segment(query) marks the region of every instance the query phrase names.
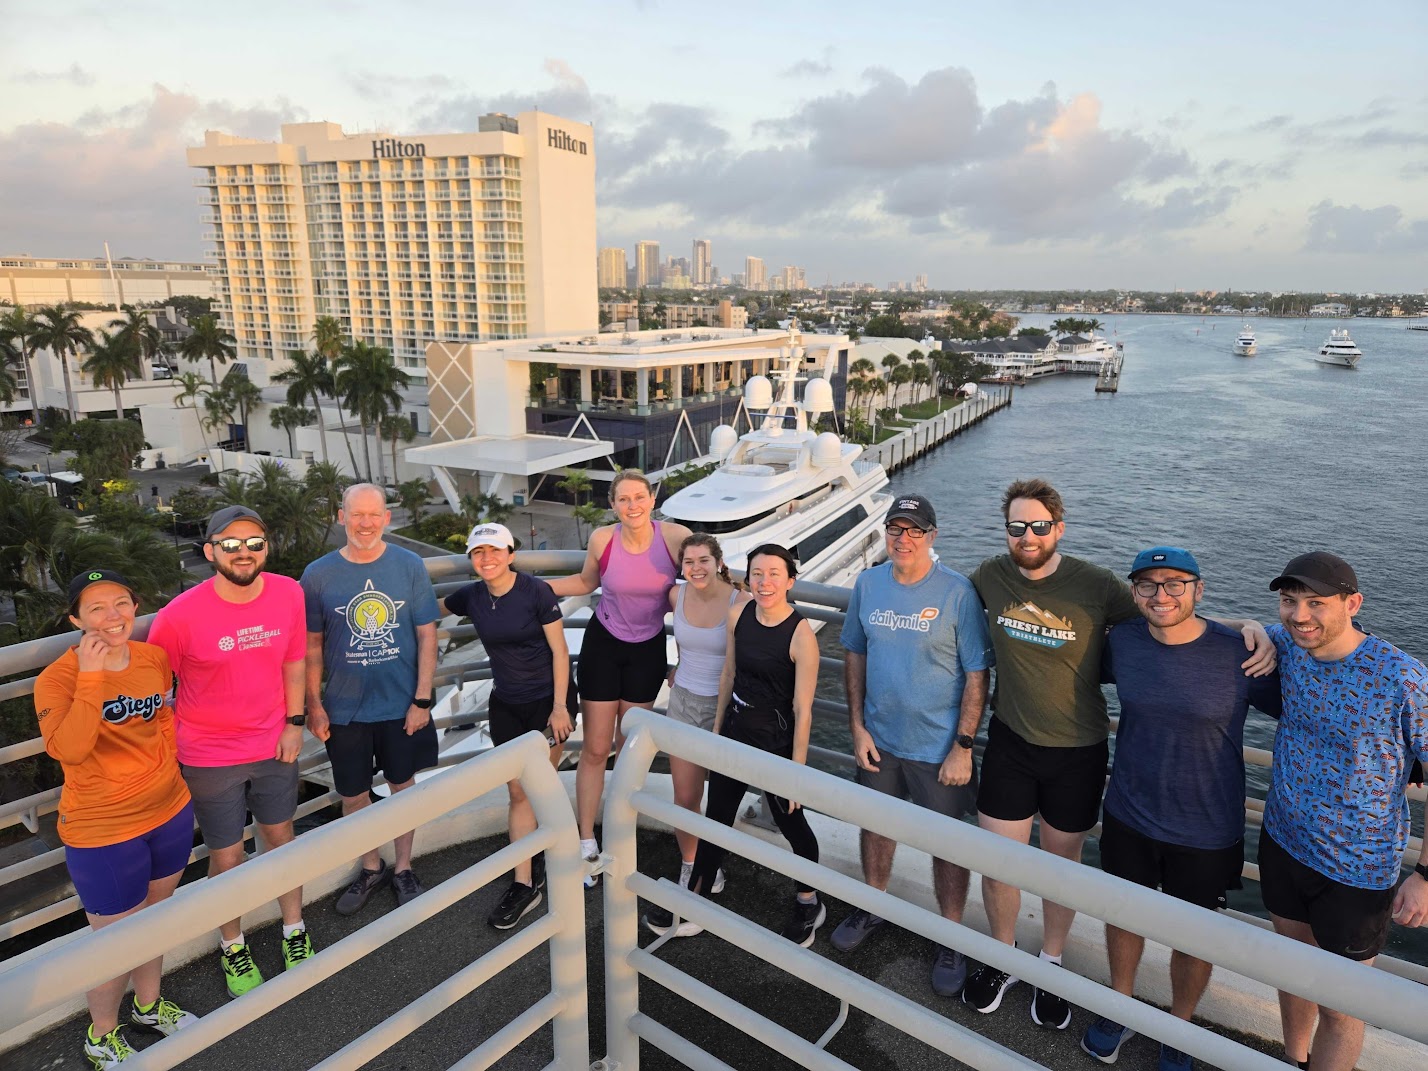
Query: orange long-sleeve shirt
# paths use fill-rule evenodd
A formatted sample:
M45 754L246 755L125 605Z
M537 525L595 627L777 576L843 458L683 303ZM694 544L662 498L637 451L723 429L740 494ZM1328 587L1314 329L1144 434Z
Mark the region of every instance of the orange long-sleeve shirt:
M47 752L62 764L64 774L58 831L63 844L75 847L101 847L148 833L178 813L190 799L177 762L173 713L163 702L173 685L167 653L152 645L131 640L129 666L121 671L79 672L76 649L70 649L39 675L33 697Z

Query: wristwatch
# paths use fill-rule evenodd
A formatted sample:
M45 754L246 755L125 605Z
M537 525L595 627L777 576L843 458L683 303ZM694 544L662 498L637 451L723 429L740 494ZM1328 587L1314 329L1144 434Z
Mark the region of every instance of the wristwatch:
M958 734L955 739L956 744L965 749L971 750L974 746L975 740L973 736L965 734Z
M1418 864L1413 871L1426 881L1428 881L1428 864Z
M297 726L305 726L307 718L305 714L303 715L293 716L286 718L287 724Z
M433 705L433 701L432 697L422 698L417 697L412 700L413 705L421 709L425 709L429 710Z

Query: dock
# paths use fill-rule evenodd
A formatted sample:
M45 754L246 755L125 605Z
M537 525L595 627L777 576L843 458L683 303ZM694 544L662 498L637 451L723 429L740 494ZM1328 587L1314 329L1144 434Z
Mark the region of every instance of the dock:
M995 412L1011 405L1013 389L1008 385L981 390L952 409L920 421L900 434L875 445L866 447L861 458L881 463L890 474L944 442L979 423Z
M1122 346L1118 343L1113 357L1104 362L1098 375L1095 387L1095 393L1117 393L1124 360L1124 352Z

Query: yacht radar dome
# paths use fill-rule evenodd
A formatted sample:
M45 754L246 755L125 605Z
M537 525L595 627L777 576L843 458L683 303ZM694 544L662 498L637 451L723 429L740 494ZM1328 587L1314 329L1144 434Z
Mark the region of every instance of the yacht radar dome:
M814 465L821 468L839 464L842 459L842 444L838 435L832 432L825 432L818 435L814 441L812 448L812 461Z
M802 408L808 413L824 413L833 411L833 396L831 384L827 380L819 378L807 380L805 387Z
M738 443L738 434L736 429L729 425L720 424L711 433L709 443L709 451L716 462L722 463Z
M766 410L772 407L773 401L773 391L771 381L763 375L755 375L747 380L744 387L744 398L746 407L752 410Z

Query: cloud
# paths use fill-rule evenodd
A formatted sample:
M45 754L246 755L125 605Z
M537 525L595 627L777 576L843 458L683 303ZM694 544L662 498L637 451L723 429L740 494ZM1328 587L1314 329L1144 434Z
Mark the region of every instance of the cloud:
M817 60L807 58L799 60L788 67L779 72L780 77L787 78L812 78L825 77L833 72L834 66L832 60L834 50L830 47L825 47L821 54L822 58Z
M419 95L411 102L412 129L419 131L475 131L480 116L494 111L512 115L534 108L580 122L595 122L613 112L612 102L594 95L585 80L563 60L551 58L545 61L544 68L551 81L550 85L540 90L511 92L489 95L474 92L450 93L441 88Z
M203 129L216 128L246 136L274 138L281 123L304 118L299 110L284 100L251 109L173 92L159 84L145 100L117 108L91 110L72 123L27 123L0 133L0 196L8 203L25 205L24 213L7 213L0 225L0 249L58 256L92 256L104 240L110 241L118 255L197 258L200 248L196 194L185 156L186 147L201 143Z
M93 75L75 63L65 70L54 72L31 70L18 71L11 74L9 80L20 83L39 84L63 82L78 87L89 87L96 81Z
M1356 205L1340 205L1325 199L1309 209L1305 251L1344 254L1369 254L1402 253L1419 250L1428 242L1428 219L1406 221L1399 206L1388 204L1366 209Z

